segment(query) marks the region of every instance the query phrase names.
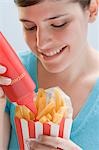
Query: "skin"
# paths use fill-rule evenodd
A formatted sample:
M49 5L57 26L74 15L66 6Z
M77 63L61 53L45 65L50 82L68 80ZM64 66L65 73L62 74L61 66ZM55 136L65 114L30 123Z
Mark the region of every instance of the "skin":
M39 87L46 88L52 87L57 85L67 93L71 98L72 103L74 112L73 117L74 118L76 117L85 102L87 97L96 81L99 76L99 55L97 51L90 47L87 41L87 37L88 23L94 21L96 17L98 5L97 4L97 0L93 0L89 8L83 11L78 3L71 3L70 0L52 1L47 0L35 5L27 7L18 7L19 13L19 17L23 25L23 30L25 39L27 43L33 52L38 58L38 79ZM73 150L73 149L77 150L81 148L70 140L66 139L44 136L40 136L39 141L37 142L32 141L32 139L27 140L28 146L29 144L30 149L37 150L54 150L58 147L65 150ZM4 137L1 143L1 147L7 147L9 139L10 131L10 121L8 115L3 111L2 111L2 119L0 119L0 125L2 125L2 130L2 134L0 134L0 139ZM2 72L2 66L0 66L0 84L7 85L11 83L11 79L9 82L6 77L2 77L2 75L5 71L4 69ZM62 48L65 46L64 50L59 54L55 56L51 57L46 57L42 54L48 53ZM2 97L5 102L5 95L0 87L0 94L1 96L0 100L1 104L0 110L3 110L5 106L1 101ZM64 16L59 17L55 19L49 19L49 18L65 14ZM60 28L56 28L55 26L60 25L66 23L64 27ZM45 80L42 82L41 76ZM80 95L78 95L78 90L79 88ZM3 126L5 124L8 126L6 127Z

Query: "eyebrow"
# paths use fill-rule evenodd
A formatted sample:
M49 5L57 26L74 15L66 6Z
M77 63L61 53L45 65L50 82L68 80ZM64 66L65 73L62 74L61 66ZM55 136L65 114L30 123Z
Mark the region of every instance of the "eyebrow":
M62 14L60 15L59 15L45 19L43 20L46 21L56 19L67 15L69 14ZM18 19L22 22L28 22L33 23L35 22L25 19L20 19L22 18Z
M28 22L33 23L35 22L25 19L20 19L22 18L18 19L22 22Z
M43 20L45 21L55 19L68 15L66 14L62 14L60 15L59 15L45 19Z

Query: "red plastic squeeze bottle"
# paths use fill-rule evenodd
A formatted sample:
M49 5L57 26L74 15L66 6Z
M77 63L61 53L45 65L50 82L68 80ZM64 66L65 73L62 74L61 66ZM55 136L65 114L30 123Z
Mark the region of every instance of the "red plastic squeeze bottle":
M0 64L6 67L7 69L6 73L3 74L3 76L11 77L12 81L11 85L5 86L6 85L2 85L2 87L6 95L9 99L11 102L15 102L20 105L24 105L29 108L32 112L36 113L37 112L34 102L33 104L33 99L35 94L34 89L35 89L35 85L33 81L22 64L20 60L13 49L12 48L5 38L1 32L0 33Z

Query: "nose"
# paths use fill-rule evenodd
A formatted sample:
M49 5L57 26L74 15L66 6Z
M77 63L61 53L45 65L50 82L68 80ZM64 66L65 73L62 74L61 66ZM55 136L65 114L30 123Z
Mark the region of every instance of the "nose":
M37 42L36 40L37 44L37 48L41 50L48 49L51 47L52 41L52 36L50 32L49 33L48 29L42 28L44 29L38 29L37 31L36 38Z

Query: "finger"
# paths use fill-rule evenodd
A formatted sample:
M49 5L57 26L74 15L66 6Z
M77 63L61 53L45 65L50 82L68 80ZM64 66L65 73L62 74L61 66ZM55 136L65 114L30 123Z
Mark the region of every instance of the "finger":
M31 140L28 141L27 139L26 143L29 150L57 150L57 149L52 147L52 146L45 145L35 141L31 139Z
M0 66L0 74L1 74L5 73L7 69L5 69L7 68L1 65Z
M0 98L0 115L3 111L4 112L6 104L6 96L5 95L1 97Z
M11 83L11 79L7 77L0 76L0 84L3 85L10 85Z
M4 97L4 92L2 88L0 86L0 98Z
M55 137L47 136L43 135L45 136L40 136L39 138L39 142L43 144L52 146L53 147L58 148L56 147L66 150L70 150L74 149L77 150L81 150L81 148L71 141L67 139L59 138L61 137Z

